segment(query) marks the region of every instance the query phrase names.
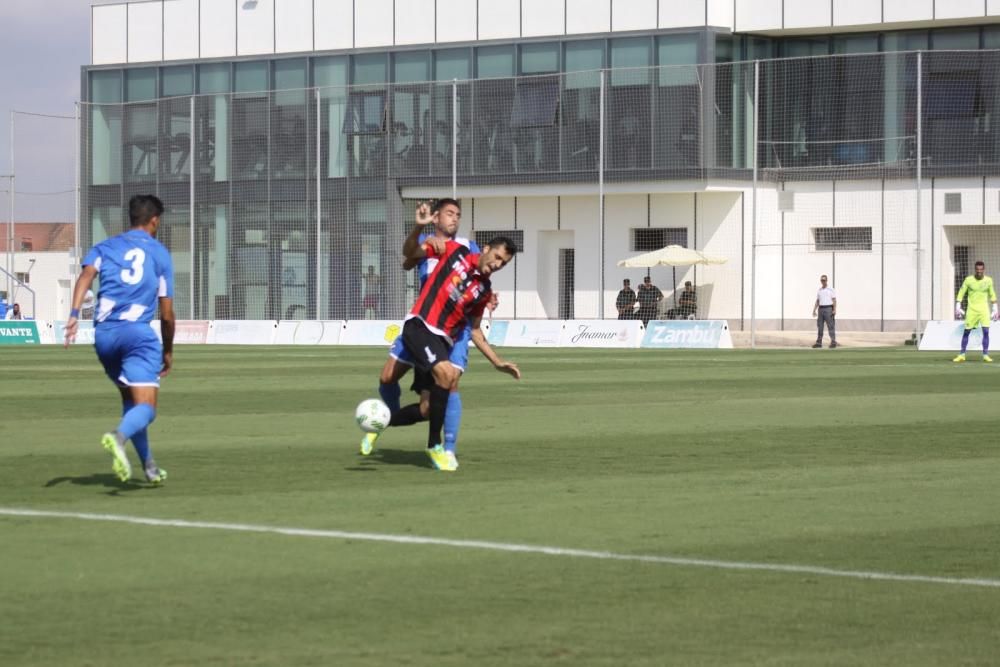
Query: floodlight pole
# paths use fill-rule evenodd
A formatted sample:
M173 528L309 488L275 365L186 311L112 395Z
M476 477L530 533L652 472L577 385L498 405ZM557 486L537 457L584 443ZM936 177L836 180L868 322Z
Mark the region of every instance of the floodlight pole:
M321 138L322 116L321 90L318 86L315 90L316 106L316 135L315 139L316 147L316 261L315 270L316 274L315 319L321 320L321 285L322 255L322 180L321 176L322 144Z
M759 68L760 60L755 60L754 65L754 90L753 103L754 107L753 124L753 139L752 146L753 160L752 205L751 252L751 274L750 278L751 296L751 327L750 346L752 350L756 348L756 314L755 310L756 300L756 251L757 247L756 238L757 219L758 161L759 123Z
M8 176L9 208L9 218L7 252L7 289L8 307L12 307L12 293L13 285L12 278L14 270L14 256L13 245L14 241L15 183L15 150L14 146L15 132L15 111L10 110L10 163L10 172Z
M452 80L452 198L457 200L457 151L458 129L458 110L457 87L457 77Z
M921 337L921 306L922 292L921 283L922 245L921 241L922 235L922 118L923 112L922 85L922 52L917 51L917 99L916 132L917 136L916 187L917 198L916 209L917 228L916 233L915 267L916 277L916 298L915 346L918 350Z
M80 230L81 164L81 105L78 101L74 103L75 109L75 149L74 153L75 159L75 180L74 203L74 252L71 267L71 284L73 279L79 271L81 259L80 252Z
M606 69L601 69L600 74L599 127L599 176L598 189L599 199L598 203L599 213L599 229L600 267L598 297L598 304L599 310L598 319L604 319L604 284L605 262L605 242L604 179L605 137L605 99Z
M196 256L195 233L196 209L196 188L195 184L196 170L195 166L196 160L196 121L195 96L191 95L189 106L189 208L189 265L190 269L189 288L189 318L193 320L196 316L195 288L196 282Z

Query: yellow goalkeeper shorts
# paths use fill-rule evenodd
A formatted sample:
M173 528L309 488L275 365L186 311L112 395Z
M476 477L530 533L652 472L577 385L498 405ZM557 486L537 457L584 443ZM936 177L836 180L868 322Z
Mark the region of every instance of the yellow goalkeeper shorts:
M965 319L965 329L973 329L979 327L989 328L991 323L990 314L989 310L975 309L970 309L967 313Z

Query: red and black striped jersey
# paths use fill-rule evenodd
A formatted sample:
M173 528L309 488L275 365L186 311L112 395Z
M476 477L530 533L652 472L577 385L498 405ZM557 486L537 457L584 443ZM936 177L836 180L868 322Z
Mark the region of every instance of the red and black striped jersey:
M428 258L439 258L436 267L426 281L417 300L406 319L416 317L422 319L430 331L453 340L467 323L481 316L489 300L491 289L490 280L478 271L479 255L460 243L448 240L443 255L438 255L432 246L424 245Z

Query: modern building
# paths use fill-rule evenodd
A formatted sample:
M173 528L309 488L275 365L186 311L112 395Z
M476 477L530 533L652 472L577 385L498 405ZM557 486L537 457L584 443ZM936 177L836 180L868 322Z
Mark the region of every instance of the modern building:
M134 193L155 192L169 205L162 236L176 259L178 314L197 319L347 319L400 316L413 296L413 277L399 270L399 249L417 200L455 194L463 201L463 231L483 242L499 231L516 238L524 250L495 281L502 298L498 318L615 318L615 296L626 276L637 284L643 274L617 267L616 260L675 242L729 258L723 266L651 268L652 279L667 295L689 278L699 287L698 316L769 329L808 327L819 274L828 273L839 294L841 327L869 330L911 330L918 319L950 318L956 280L977 257L1000 266L1000 51L1000 0L155 0L94 4L92 63L82 71L82 246L123 229L123 206ZM366 292L379 298L377 308L365 307ZM370 266L381 280L364 280Z

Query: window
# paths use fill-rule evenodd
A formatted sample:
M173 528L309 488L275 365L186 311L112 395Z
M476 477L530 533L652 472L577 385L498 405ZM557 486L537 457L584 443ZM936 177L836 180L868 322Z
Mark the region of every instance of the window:
M557 107L559 95L559 83L557 79L547 77L540 80L531 80L519 83L515 92L514 102L510 124L512 128L547 127L555 124Z
M161 79L162 95L166 97L186 95L191 95L194 91L194 80L192 67L188 66L180 66L176 67L166 67L161 70Z
M687 248L688 228L632 228L631 233L631 251L644 252L659 250L669 245L677 245Z
M429 82L429 65L427 52L420 51L416 52L406 52L393 55L393 81L397 83Z
M434 55L434 77L436 81L466 80L471 78L471 59L469 49L462 48L437 51Z
M816 251L824 252L835 251L872 251L872 227L837 227L835 228L813 228L813 232Z
M307 87L306 63L305 59L276 60L273 65L274 87L275 90L299 90Z
M962 202L961 193L945 193L944 200L944 212L947 214L960 214L962 211Z
M208 93L221 94L230 92L230 64L206 64L199 66L198 71L199 93Z
M514 46L497 46L495 47L482 47L477 50L477 78L486 78L509 77L515 75L514 62Z
M499 236L503 236L508 238L515 243L519 252L523 252L524 248L524 234L523 230L476 230L474 234L474 241L482 248L490 241Z
M550 43L548 44L524 44L520 50L520 72L525 75L555 73L559 71L559 49L557 44Z
M342 132L349 135L378 134L385 131L386 111L385 91L371 91L369 92L353 92L349 95L347 113L345 117Z
M367 54L354 56L352 60L352 83L357 84L380 84L386 82L386 54Z
M122 101L122 95L121 86L122 78L120 70L111 70L109 71L94 71L90 73L90 102L95 103L118 103Z
M136 69L126 70L126 101L142 101L153 100L158 96L156 92L157 74L156 69L152 68L144 68L142 69Z
M263 62L242 62L235 65L235 92L247 93L267 91L268 87L268 80L267 63Z

